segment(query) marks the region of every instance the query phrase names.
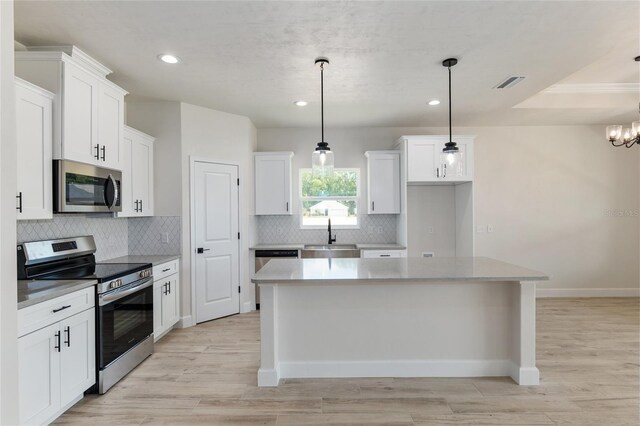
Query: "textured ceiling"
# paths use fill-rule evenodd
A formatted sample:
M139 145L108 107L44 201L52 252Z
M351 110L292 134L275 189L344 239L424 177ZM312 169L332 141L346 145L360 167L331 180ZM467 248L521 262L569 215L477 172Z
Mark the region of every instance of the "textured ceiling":
M332 62L325 74L326 126L429 126L446 124L447 72L439 63L451 55L461 60L453 70L454 90L454 125L580 124L630 121L637 116L637 104L587 108L512 108L548 87L588 67L579 82L617 82L638 77L638 66L631 59L640 53L639 32L640 2L479 1L413 2L311 2L71 1L16 1L15 8L16 40L26 45L75 44L115 71L110 78L131 92L129 99L163 99L187 102L250 117L257 127L314 126L319 124L319 70L312 65L317 56L327 56ZM623 70L593 65L613 52L623 61L629 59ZM509 75L522 75L528 77L514 88L500 91L491 88ZM162 63L155 57L162 52L176 53L183 61L174 67ZM435 97L443 101L439 107L427 107L426 102ZM295 107L293 101L301 99L309 101L307 108Z

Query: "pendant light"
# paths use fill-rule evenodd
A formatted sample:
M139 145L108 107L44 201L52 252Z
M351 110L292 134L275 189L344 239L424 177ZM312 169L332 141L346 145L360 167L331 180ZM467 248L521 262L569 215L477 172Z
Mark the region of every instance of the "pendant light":
M312 174L315 176L328 176L333 173L334 165L334 156L328 144L324 139L324 88L323 77L324 69L329 63L329 59L322 57L320 57L315 60L315 64L319 66L321 77L321 142L318 143L312 154Z
M459 61L455 58L447 58L441 64L448 69L449 111L449 141L445 143L441 156L441 161L443 169L444 177L448 176L453 177L459 177L463 175L463 154L452 139L452 102L451 79L451 67L455 66Z

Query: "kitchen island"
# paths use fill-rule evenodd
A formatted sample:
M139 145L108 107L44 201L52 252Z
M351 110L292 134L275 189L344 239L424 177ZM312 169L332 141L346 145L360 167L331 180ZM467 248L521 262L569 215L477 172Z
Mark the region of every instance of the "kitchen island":
M371 377L455 377L510 376L521 385L539 384L539 372L535 365L535 300L536 282L549 279L545 274L484 257L461 258L326 259L273 259L251 279L261 288L261 364L258 374L258 386L277 386L280 378Z

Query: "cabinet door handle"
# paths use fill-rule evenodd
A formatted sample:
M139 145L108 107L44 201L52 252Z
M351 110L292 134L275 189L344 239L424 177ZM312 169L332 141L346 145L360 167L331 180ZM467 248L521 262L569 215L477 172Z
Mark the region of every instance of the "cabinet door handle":
M171 294L171 282L168 282L168 293Z
M380 257L391 257L391 255L389 254L381 254Z
M104 161L106 161L105 156L106 158L106 146L102 146L101 150L102 152L102 158L100 158Z
M375 203L376 202L372 201L372 211L375 211Z
M171 268L167 268L162 270L163 273L169 271L170 271Z
M447 163L443 164L443 178L446 178L446 171L447 169L446 164Z
M438 168L436 168L436 177L439 178L440 176L440 169Z
M143 200L140 200L140 212L143 212Z
M286 202L286 210L288 213L289 209L289 202Z
M95 148L96 152L95 157L97 160L100 160L100 145L98 144L96 144Z
M165 283L163 286L164 288L164 292L163 290L164 295L168 295L169 294L169 290L168 287L169 283Z
M72 306L70 305L66 305L60 308L56 309L55 309L51 312L56 313L69 308Z
M66 347L70 347L70 326L65 327L66 339L64 343L68 346Z
M16 197L18 200L18 206L15 208L19 211L18 212L22 213L23 211L23 194L24 193L20 192L19 193Z
M55 333L56 343L57 344L53 347L59 352L61 351L61 343L60 341L61 335L60 331L59 331Z

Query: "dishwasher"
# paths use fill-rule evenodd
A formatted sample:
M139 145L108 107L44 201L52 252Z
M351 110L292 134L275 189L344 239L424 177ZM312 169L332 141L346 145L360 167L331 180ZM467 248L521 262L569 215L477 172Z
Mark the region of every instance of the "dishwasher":
M298 250L280 250L255 250L255 272L257 273L260 269L266 265L269 260L276 258L299 258ZM260 309L260 292L259 287L256 283L255 290L256 309Z

